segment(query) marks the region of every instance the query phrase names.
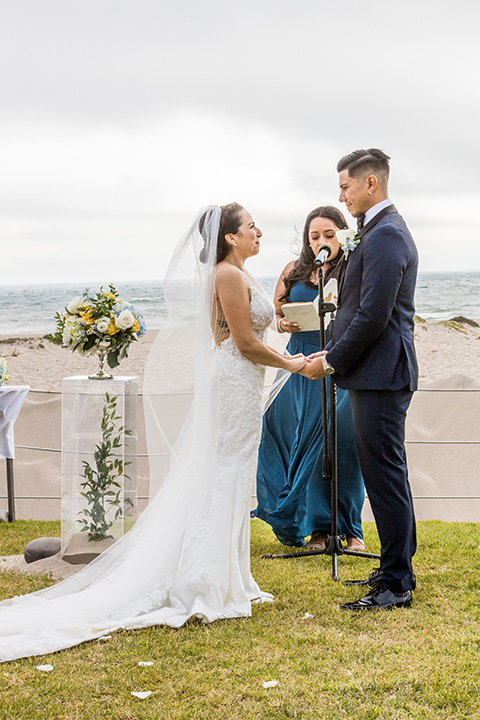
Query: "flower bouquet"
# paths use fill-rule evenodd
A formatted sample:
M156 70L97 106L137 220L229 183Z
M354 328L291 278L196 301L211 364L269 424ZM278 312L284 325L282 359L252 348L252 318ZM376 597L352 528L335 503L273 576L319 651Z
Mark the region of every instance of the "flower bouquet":
M72 299L65 309L65 313L55 313L56 329L49 339L54 343L72 347L72 351L77 351L83 354L98 354L100 364L99 369L91 379L105 379L113 377L103 372L103 364L105 355L110 368L116 368L122 359L127 357L130 344L146 333L146 326L142 315L131 305L120 299L114 286L110 284L108 291L101 290L93 295L86 289L83 294Z
M8 377L7 366L6 362L4 358L0 357L0 386L5 382L7 381Z

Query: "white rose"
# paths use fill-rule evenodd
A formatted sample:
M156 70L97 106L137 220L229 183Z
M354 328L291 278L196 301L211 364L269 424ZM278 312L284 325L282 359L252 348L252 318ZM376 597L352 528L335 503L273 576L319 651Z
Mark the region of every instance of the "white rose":
M357 231L352 229L339 229L335 231L337 238L338 242L342 245L350 240L353 240L357 233Z
M102 333L105 333L108 328L110 324L110 318L106 317L102 317L97 320L96 327L97 325L97 330Z
M79 308L83 306L85 302L84 298L80 296L75 296L66 307L67 311L71 314L78 314Z
M133 326L135 319L133 314L129 309L125 309L115 318L115 323L118 328L123 331Z

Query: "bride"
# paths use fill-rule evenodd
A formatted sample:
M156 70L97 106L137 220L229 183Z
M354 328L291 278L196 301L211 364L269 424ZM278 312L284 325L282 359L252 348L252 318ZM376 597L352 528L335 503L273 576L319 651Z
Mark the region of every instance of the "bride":
M79 573L48 589L0 602L0 661L45 654L100 637L120 628L140 628L160 624L178 627L195 617L207 622L251 615L251 603L273 599L261 591L250 573L249 536L249 505L261 427L261 400L265 365L298 373L306 363L304 356L285 357L264 343L264 335L274 316L273 304L243 267L246 259L258 253L262 234L245 208L235 203L222 207L210 206L201 212L174 252L163 286L167 303L181 291L181 311L171 310L168 326L159 332L146 365L144 395L152 476L158 486L164 447L170 450L171 465L154 498L132 530ZM177 438L172 438L171 415L162 426L166 397L169 410L176 399L182 398L185 419ZM187 378L193 379L193 401L185 408Z

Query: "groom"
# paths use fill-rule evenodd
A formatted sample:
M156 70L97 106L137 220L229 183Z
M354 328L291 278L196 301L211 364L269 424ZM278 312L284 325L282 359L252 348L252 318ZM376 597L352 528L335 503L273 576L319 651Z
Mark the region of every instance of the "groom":
M410 605L415 584L411 561L416 549L415 516L408 477L404 441L406 413L413 393L417 386L418 370L414 346L414 294L418 261L416 248L408 228L388 197L389 157L378 148L353 151L338 162L340 201L344 202L351 215L357 219L360 241L349 253L344 281L340 294L332 338L324 352L313 356L303 373L313 380L334 372L334 381L340 387L349 390L362 473L381 542L380 568L363 581L353 581L349 584L369 585L371 589L363 598L340 607L350 610L369 610Z

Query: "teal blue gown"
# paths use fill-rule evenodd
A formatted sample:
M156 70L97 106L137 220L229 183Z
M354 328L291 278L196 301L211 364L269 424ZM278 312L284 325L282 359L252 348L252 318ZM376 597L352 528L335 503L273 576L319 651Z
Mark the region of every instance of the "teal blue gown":
M305 538L315 530L329 535L331 524L330 501L330 483L324 480L322 474L323 447L322 422L321 380L310 380L298 374L292 374L264 416L261 443L259 449L257 473L257 491L258 507L251 513L270 524L276 536L283 544L300 547L305 545ZM363 539L361 516L364 499L364 487L354 435L354 428L348 392L337 387L338 459L338 534ZM290 354L302 353L308 355L320 351L319 331L293 333L287 347ZM291 289L289 302L312 301L319 293L299 280Z

